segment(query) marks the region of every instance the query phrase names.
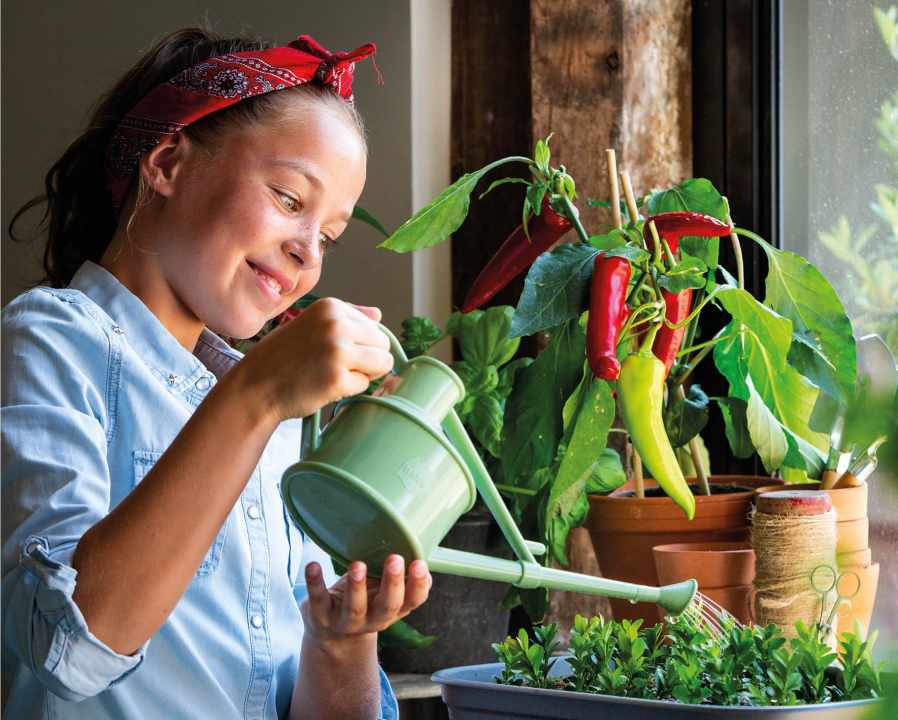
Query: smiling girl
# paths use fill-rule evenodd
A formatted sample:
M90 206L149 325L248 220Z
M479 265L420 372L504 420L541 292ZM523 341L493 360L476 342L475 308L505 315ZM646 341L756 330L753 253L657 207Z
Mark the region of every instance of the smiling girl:
M362 124L352 105L352 70L375 46L332 56L306 36L278 49L246 37L226 38L203 30L183 30L165 37L100 101L89 127L48 173L45 195L22 210L46 202L48 235L44 263L50 287L36 287L7 305L2 317L2 562L3 668L10 690L9 717L70 719L393 718L397 704L376 660L376 634L425 601L431 580L425 563L390 556L380 581L368 580L365 564L356 561L338 581L325 554L296 527L281 503L278 484L283 471L298 458L300 419L338 399L359 393L393 366L388 343L376 325L380 310L325 298L271 333L242 358L217 336L249 337L317 284L324 256L345 229L365 182L366 149Z

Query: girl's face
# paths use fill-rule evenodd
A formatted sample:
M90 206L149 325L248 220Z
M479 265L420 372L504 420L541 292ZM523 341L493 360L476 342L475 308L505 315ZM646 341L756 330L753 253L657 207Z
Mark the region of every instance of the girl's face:
M187 142L186 161L174 172L164 198L156 197L150 224L141 219L139 228L149 236L152 254L140 256L157 276L144 300L170 331L190 349L204 326L220 334L241 338L253 336L267 320L279 314L315 286L320 276L323 254L344 230L365 183L366 154L356 131L341 120L320 111L310 110L302 117L234 134L209 158L202 147Z

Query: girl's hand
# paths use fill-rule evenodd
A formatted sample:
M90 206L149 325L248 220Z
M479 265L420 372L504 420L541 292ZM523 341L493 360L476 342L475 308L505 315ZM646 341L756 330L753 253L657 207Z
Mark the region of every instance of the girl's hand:
M365 636L383 630L419 606L426 600L433 581L424 560L414 560L409 567L409 578L405 580L405 563L402 555L389 555L384 564L382 579L366 578L366 564L357 560L349 566L347 574L342 577L329 589L324 585L320 565L311 562L306 569L308 596L301 609L305 624L307 636L325 651L333 651Z
M277 421L308 416L327 404L366 391L370 381L382 376L391 370L393 362L388 339L374 323L382 316L377 308L357 306L332 298L325 298L315 302L299 315L271 332L249 351L244 359L238 364L249 391L254 392L266 409L271 411Z

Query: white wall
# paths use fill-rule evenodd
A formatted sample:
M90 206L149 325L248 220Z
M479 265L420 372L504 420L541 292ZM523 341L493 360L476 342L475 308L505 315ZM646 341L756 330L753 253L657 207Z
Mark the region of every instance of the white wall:
M2 3L2 301L4 306L39 273L39 248L14 244L5 231L15 210L41 190L45 173L82 129L91 103L164 33L207 19L220 32L245 29L285 44L300 34L309 34L331 51L349 51L369 41L378 45L376 61L386 83L379 87L370 60L358 64L353 89L368 129L370 148L368 183L359 203L392 231L449 182L449 0L333 0L325 2L218 0L157 0L141 3L106 0L45 0ZM401 319L416 313L435 313L432 319L441 324L449 310L448 246L424 259L375 248L382 237L362 223L352 223L339 247L327 260L316 294L337 296L347 300L382 307L386 324L398 331ZM438 77L439 85L428 85L421 72ZM413 84L422 89L420 99L413 94ZM441 254L447 258L437 277Z

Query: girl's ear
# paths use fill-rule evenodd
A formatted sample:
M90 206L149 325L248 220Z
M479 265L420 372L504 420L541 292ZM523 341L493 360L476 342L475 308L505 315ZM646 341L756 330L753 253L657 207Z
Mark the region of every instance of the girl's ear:
M145 154L140 163L140 171L148 187L157 194L167 198L172 194L177 177L184 167L187 145L186 138L179 132L166 138Z

